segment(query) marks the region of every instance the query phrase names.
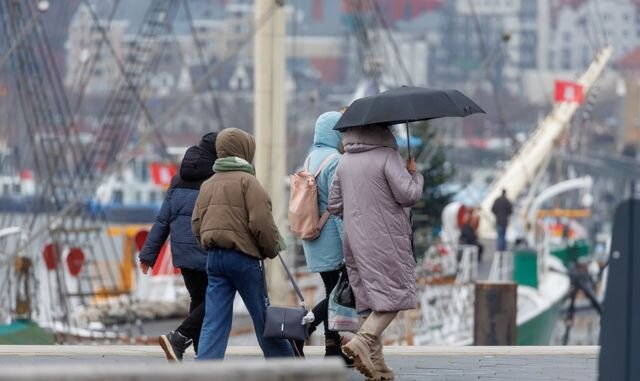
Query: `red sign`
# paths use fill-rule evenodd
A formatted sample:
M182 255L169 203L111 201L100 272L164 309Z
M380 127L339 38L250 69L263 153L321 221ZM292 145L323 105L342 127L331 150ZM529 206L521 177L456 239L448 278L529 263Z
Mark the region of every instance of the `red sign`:
M23 169L20 174L20 179L23 180L32 180L33 178L33 174L30 170L26 169Z
M150 166L152 179L155 184L165 186L169 186L171 182L172 178L177 172L176 166L171 164L151 163Z
M147 230L139 230L141 231L137 232L134 238L135 243L137 251L141 251L143 247L149 233Z
M574 102L580 104L584 103L584 93L583 86L579 84L574 82L562 81L555 81L555 102Z
M60 261L60 254L61 250L58 244L51 243L46 245L43 251L43 255L46 267L49 270L54 270L58 265Z
M69 272L72 276L77 276L82 269L84 263L85 257L83 251L79 248L71 248L67 256L66 260Z

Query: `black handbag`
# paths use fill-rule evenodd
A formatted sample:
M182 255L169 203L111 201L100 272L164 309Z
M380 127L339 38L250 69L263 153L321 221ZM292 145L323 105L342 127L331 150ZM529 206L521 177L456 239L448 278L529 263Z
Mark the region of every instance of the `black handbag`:
M309 329L305 319L308 313L303 296L293 277L281 256L278 256L301 302L301 307L283 307L271 306L269 300L267 291L266 276L264 272L264 263L263 266L263 277L265 285L266 301L267 306L266 313L265 326L263 338L295 340L304 341L309 337Z
M356 304L355 301L355 297L349 281L347 272L346 267L343 266L337 283L335 287L335 292L333 301L338 304L350 308L355 308Z

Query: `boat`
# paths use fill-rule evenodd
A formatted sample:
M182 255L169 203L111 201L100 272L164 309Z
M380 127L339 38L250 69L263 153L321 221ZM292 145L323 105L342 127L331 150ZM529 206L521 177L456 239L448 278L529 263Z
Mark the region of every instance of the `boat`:
M53 335L49 332L41 327L35 322L29 319L18 319L6 324L0 324L0 345L51 345L55 343Z
M519 215L524 217L517 223L511 223L507 236L524 237L512 252L495 253L488 279L492 281L511 281L517 283L517 345L549 345L564 300L571 288L567 268L569 250L585 255L589 252L589 245L565 239L553 242L552 235L554 228L540 223L537 213L544 202L564 192L589 189L593 181L589 178L570 179L538 191L542 172L546 170L549 159L553 152L553 143L565 130L578 108L576 103L563 102L555 105L551 112L538 126L497 176L477 205L466 205L458 201L449 204L442 212L442 230L439 244L427 252L426 258L418 272L418 277L423 279L418 291L420 306L419 314L404 322L400 332L410 332L411 339L405 341L418 345L473 345L473 290L477 275L477 248L457 244L463 215L471 209L480 216L479 236L487 241L495 240L496 233L491 206L504 189L511 200L516 200L528 188L528 196L521 198ZM578 81L586 94L601 76L612 53L612 48L608 47L598 52L590 66Z

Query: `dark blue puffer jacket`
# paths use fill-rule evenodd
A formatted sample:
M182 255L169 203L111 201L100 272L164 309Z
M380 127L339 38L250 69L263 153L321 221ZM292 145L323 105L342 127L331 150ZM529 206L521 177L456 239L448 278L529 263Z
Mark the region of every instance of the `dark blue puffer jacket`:
M199 244L192 232L191 225L192 212L202 183L213 175L213 164L216 158L215 147L215 133L211 133L204 136L199 145L190 147L186 152L180 168L180 173L173 178L159 213L153 226L139 255L139 260L151 266L155 264L161 249L170 234L170 240L173 264L176 267L202 271L206 271L207 253Z

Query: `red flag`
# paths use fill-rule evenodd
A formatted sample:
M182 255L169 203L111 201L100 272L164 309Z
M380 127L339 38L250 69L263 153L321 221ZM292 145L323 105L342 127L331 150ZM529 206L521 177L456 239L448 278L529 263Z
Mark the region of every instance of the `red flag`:
M159 185L166 186L170 185L172 177L176 174L177 170L175 165L167 164L155 163L151 163L150 166L152 179L155 184Z
M584 93L583 86L579 84L574 82L562 81L555 81L555 102L574 102L580 104L584 103Z

